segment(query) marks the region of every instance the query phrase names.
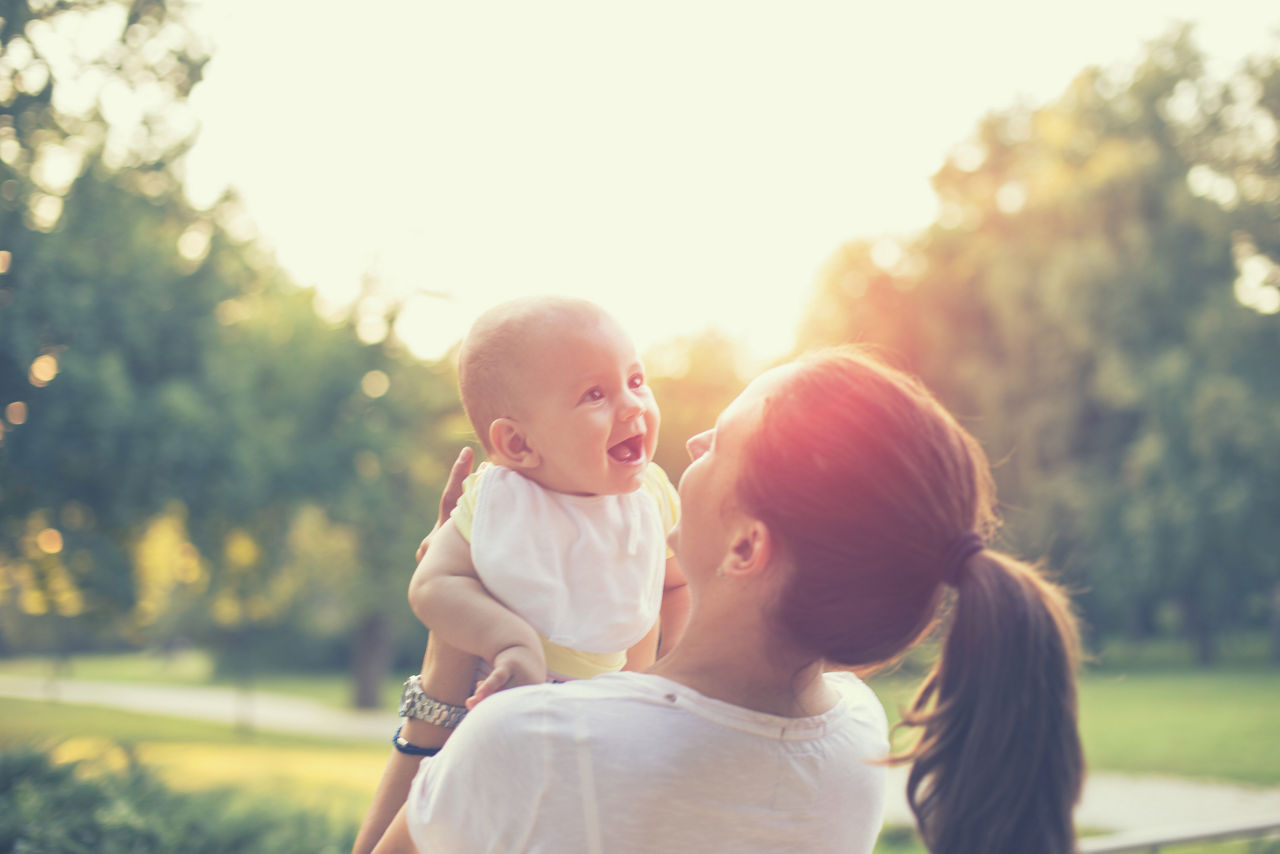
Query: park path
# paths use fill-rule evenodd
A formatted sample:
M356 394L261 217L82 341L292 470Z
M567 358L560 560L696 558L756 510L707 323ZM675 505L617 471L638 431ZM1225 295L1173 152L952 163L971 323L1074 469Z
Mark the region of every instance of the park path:
M397 724L393 711L360 711L336 709L307 699L256 691L248 693L232 688L0 676L0 697L82 704L225 723L240 723L259 730L386 741ZM1164 777L1091 773L1075 817L1080 827L1109 831L1152 830L1204 823L1229 824L1280 820L1280 787L1264 788ZM912 818L904 796L906 769L892 769L886 817L891 824L911 824Z

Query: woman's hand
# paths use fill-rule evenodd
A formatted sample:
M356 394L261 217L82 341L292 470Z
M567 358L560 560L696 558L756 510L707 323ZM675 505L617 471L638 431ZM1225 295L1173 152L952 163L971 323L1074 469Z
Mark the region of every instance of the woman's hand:
M415 564L421 562L428 549L432 537L449 517L462 493L462 484L466 477L470 475L474 459L474 453L471 447L464 445L450 471L449 476L440 500L437 519L432 530L421 542L415 553Z

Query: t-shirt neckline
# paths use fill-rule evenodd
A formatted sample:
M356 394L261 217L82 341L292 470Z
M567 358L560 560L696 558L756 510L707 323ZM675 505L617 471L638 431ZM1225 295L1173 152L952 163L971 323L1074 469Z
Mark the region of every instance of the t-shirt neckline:
M750 709L708 696L684 684L659 675L646 673L618 673L611 677L631 677L641 679L648 693L661 702L683 707L700 716L720 724L766 736L786 740L807 740L821 737L830 731L833 725L848 719L850 701L847 687L836 684L838 698L831 708L816 715L800 717L787 717ZM838 674L859 682L854 674Z

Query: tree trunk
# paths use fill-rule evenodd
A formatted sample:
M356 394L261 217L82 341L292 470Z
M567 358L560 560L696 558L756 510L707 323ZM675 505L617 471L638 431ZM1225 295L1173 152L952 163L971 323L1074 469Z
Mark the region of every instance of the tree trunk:
M1277 582L1272 592L1271 613L1271 658L1273 663L1280 664L1280 582Z
M1203 625L1196 632L1195 638L1196 660L1199 665L1207 667L1213 665L1217 660L1217 646L1215 634Z
M1196 661L1201 666L1213 665L1217 659L1217 641L1215 629L1206 612L1201 598L1193 593L1182 598L1182 606L1184 631L1193 644Z
M1128 605L1126 616L1126 634L1129 639L1136 642L1147 640L1154 634L1155 619L1154 614L1154 604L1150 598L1144 596L1137 598Z
M391 664L391 635L388 621L382 612L376 611L366 615L361 621L355 634L352 662L354 705L362 709L375 709L381 707L383 700L383 687Z

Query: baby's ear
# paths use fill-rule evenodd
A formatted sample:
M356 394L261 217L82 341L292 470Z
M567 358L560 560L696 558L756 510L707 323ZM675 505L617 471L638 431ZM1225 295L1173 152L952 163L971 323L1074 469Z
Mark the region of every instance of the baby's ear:
M528 445L526 438L518 422L510 418L502 417L491 422L489 429L489 443L498 458L496 461L514 468L534 468L540 464L540 455Z

